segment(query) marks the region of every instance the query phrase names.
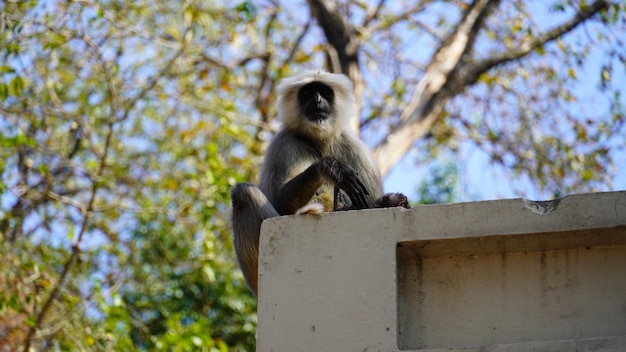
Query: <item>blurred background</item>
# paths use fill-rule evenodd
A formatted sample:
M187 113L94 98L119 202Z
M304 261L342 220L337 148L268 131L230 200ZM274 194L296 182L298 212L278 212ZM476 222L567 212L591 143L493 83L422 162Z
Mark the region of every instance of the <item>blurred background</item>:
M247 290L233 253L229 217L229 188L237 182L256 182L264 150L277 129L275 86L280 79L313 67L351 76L359 106L351 124L374 153L385 179L385 191L404 192L415 205L515 197L543 200L574 193L626 190L626 133L623 91L626 87L626 5L620 1L371 0L245 1L97 1L25 0L0 3L0 345L6 350L86 350L251 351L255 349L256 301Z

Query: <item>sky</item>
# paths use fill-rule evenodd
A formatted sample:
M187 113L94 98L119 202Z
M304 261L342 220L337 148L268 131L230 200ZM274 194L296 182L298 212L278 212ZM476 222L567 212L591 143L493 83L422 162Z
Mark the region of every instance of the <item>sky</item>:
M488 155L476 147L466 143L460 145L460 153L455 156L463 167L459 171L460 187L454 201L473 201L524 197L534 200L543 200L550 199L551 195L538 191L527 178L514 176L501 167L495 166L490 162ZM610 113L609 109L603 104L606 100L598 89L599 83L599 71L604 59L602 51L591 52L578 72L578 83L574 88L574 93L578 96L583 97L593 106L586 106L578 113L601 118ZM428 166L421 167L414 165L410 156L405 156L384 180L385 192L401 192L407 195L412 202L416 200L416 190L421 183L427 180ZM626 190L626 146L622 145L620 151L614 153L614 170L613 185L612 189L603 189L599 191ZM544 11L532 11L540 15L535 17L537 25L544 29L549 28L570 18L571 14L558 14ZM624 94L626 90L626 64L614 66L611 83L613 88L622 92L622 103L626 105ZM578 28L564 37L564 41L575 41L590 35L594 35L592 25L585 25ZM534 6L546 6L540 2L528 2L530 9Z
M527 179L516 179L507 174L505 170L491 165L488 156L476 147L467 144L460 147L460 153L456 156L463 166L460 172L461 186L457 201L465 201L520 197L522 195L537 200L545 199L550 196L535 190ZM401 192L407 194L411 200L416 200L416 190L421 183L427 180L429 169L428 165L414 165L411 157L407 156L400 162L384 180L386 191ZM597 88L598 82L598 69L601 64L602 57L591 55L585 65L585 69L579 73L580 81L576 88L580 95L598 94ZM614 160L616 173L613 179L613 190L626 190L626 151L622 151ZM613 83L614 87L619 87L622 91L626 90L626 80L623 67L614 70ZM561 19L546 16L537 18L537 22L543 27L548 28ZM406 45L424 46L424 41L420 38L413 38ZM419 48L407 48L416 55L429 55L426 51ZM433 25L436 25L436 18L433 14ZM406 37L416 37L414 32ZM528 4L536 4L541 2L534 1ZM390 4L399 4L402 2L390 2ZM2 203L6 203L6 199L2 199Z

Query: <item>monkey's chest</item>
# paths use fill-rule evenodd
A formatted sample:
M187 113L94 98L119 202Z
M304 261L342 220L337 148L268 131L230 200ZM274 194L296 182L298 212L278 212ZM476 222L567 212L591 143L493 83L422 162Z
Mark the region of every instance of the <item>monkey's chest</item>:
M344 191L340 190L337 195L337 203L335 207L335 190L333 185L329 184L324 184L317 190L309 203L319 203L323 205L325 211L334 211L335 209L339 209L349 207L351 204L350 199Z

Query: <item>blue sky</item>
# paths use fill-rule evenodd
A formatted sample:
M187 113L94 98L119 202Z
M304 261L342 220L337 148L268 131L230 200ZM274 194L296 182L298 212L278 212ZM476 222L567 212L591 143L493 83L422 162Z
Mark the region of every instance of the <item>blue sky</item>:
M489 156L481 150L466 142L461 142L459 154L452 157L458 160L459 169L460 188L456 200L467 201L524 197L536 200L548 199L553 196L537 189L526 176L514 176L512 172L490 163ZM610 89L604 93L599 90L600 78L599 74L601 66L607 62L603 51L596 50L591 52L577 72L578 80L573 90L576 96L580 97L580 104L572 104L572 113L582 119L586 116L601 119L610 115L606 95L611 93ZM404 192L412 201L416 200L416 188L428 178L429 165L415 165L410 155L405 157L384 180L386 192ZM626 139L622 138L613 143L614 170L607 170L614 173L612 188L601 189L597 191L626 190L626 145L621 145ZM534 19L539 27L547 29L559 24L571 17L571 12L559 13L544 10L548 3L542 2L527 2L531 12L538 14ZM626 105L624 94L626 84L625 65L614 60L611 83L611 89L623 92L621 102ZM564 37L564 41L577 44L586 40L591 36L595 36L599 26L586 23Z

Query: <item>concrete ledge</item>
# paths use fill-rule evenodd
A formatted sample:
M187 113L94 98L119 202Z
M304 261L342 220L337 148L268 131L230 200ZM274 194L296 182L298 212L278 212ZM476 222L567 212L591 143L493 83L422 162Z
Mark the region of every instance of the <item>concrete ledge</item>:
M556 201L534 202L521 199L425 206L410 209L382 209L329 213L319 218L311 216L292 216L269 219L263 223L259 257L258 351L528 351L619 351L626 350L626 191L568 196Z

